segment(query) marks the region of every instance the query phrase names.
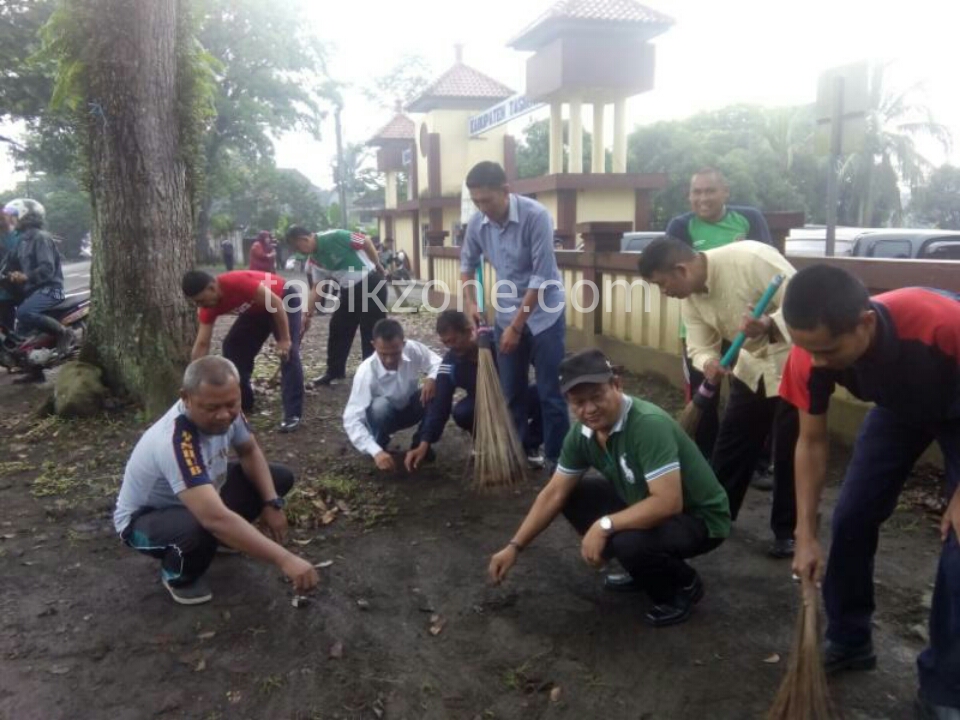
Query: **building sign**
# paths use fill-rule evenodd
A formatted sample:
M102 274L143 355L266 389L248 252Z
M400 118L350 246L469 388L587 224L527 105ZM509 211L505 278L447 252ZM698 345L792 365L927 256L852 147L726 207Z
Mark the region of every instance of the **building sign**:
M506 123L515 118L544 106L544 103L535 103L531 101L524 95L518 94L497 104L468 120L468 132L471 137L475 137L493 128Z

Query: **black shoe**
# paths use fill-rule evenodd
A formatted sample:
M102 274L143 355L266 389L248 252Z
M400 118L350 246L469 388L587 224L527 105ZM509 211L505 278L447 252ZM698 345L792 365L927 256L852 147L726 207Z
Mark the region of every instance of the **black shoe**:
M774 486L774 477L772 472L768 469L764 470L758 470L752 477L750 485L755 489L766 492L772 491Z
M922 690L918 690L914 704L915 716L917 720L960 720L960 708L933 705L924 695Z
M654 605L644 616L645 622L654 627L664 627L685 622L692 614L693 606L703 598L704 588L699 575L695 574L693 581L688 585L680 588L673 601Z
M281 433L291 433L296 431L301 426L301 418L298 416L293 416L283 420L278 428Z
M608 591L623 593L633 593L641 591L644 589L629 573L624 572L622 573L612 573L605 575L603 583L603 588Z
M829 640L825 640L823 655L825 673L830 674L847 670L871 670L875 668L877 663L873 646L871 640L859 646L846 646Z
M772 543L768 549L768 555L773 558L778 559L784 559L793 557L795 550L795 540L792 538L778 538Z
M345 375L333 375L328 372L323 375L313 380L311 384L314 387L337 385L339 381L345 379Z

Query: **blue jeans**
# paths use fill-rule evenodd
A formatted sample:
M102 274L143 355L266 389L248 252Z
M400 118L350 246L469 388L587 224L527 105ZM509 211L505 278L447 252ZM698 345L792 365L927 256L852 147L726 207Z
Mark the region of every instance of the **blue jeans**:
M407 400L403 407L397 409L384 397L376 397L366 411L367 424L378 445L386 451L391 435L397 431L411 427L423 421L425 413L424 408L421 402L421 392L418 388ZM421 428L417 429L410 447L415 447L421 443L419 439Z
M16 330L21 336L25 336L34 330L42 329L41 319L45 311L56 306L64 300L62 288L50 287L35 291L21 302L16 312L17 325Z
M531 363L535 370L537 391L540 401L543 432L544 455L548 461L556 463L566 434L569 429L569 417L566 404L559 387L559 366L564 356L565 332L565 321L562 313L554 325L534 336L529 329L525 328L518 347L510 354L499 353L497 359L501 384L523 448L531 449L528 436L527 398L529 370ZM503 331L498 325L495 331L495 339L498 344Z
M905 422L891 410L877 406L869 411L860 431L832 519L832 542L823 588L828 623L827 638L843 645L858 645L870 640L874 598L873 571L880 525L892 514L909 471L925 449L936 439L945 457L948 496L952 497L960 482L960 420L918 425ZM951 531L941 550L930 617L930 644L918 657L920 684L926 699L933 704L960 708L960 548L956 534Z

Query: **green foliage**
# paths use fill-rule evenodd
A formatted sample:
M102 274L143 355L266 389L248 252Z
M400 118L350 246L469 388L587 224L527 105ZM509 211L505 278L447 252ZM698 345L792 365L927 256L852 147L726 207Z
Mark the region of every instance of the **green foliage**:
M525 128L523 141L517 147L517 172L519 178L535 177L547 174L549 167L549 118L532 122ZM582 166L586 171L591 167L592 159L592 134L584 131L582 150ZM569 160L569 122L564 120L563 127L564 153L565 168ZM608 151L606 160L608 171L612 165L612 159Z
M917 189L914 193L909 210L919 223L941 229L960 230L960 168L947 164L933 171L926 186Z
M25 181L17 184L15 188L0 195L0 205L16 197L32 197L44 205L47 214L46 227L52 233L63 238L64 243L60 250L68 257L78 256L81 238L90 230L92 222L92 214L89 196L74 179L68 176L41 176L31 176Z

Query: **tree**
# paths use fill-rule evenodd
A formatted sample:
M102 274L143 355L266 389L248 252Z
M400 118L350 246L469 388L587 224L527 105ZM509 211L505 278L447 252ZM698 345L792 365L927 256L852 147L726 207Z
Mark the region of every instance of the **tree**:
M208 176L223 179L227 153L231 152L253 167L274 156L271 135L300 129L319 137L325 84L324 58L320 44L303 30L302 7L300 1L269 2L265 0L203 0L199 39L204 49L217 61L215 107L217 116L205 135L203 146L203 170ZM219 193L215 184L208 182L201 198L197 227L198 248L204 249L211 207Z
M433 78L433 70L428 60L421 55L408 53L401 56L392 68L376 78L362 91L366 98L384 109L395 109L398 102L402 105L414 99L425 90Z
M919 83L900 91L889 86L886 76L888 65L874 66L871 75L869 106L866 117L866 130L862 148L844 159L841 171L841 219L849 224L864 226L881 226L898 219L902 211L900 205L900 182L912 189L920 186L933 166L916 148L916 138L927 136L936 141L947 151L951 143L950 132L945 126L935 121L929 108L923 101L923 87Z
M517 173L519 178L537 177L548 173L549 167L549 150L550 122L548 118L529 123L524 130L523 140L519 144L517 150ZM592 156L591 133L584 132L582 148L582 168L587 169L591 168ZM569 159L569 122L564 120L563 125L564 158L565 166ZM608 168L612 166L612 156L608 153L607 162Z
M197 175L190 162L196 155L209 89L205 65L194 41L187 0L154 0L145 3L126 0L75 0L60 7L45 30L50 52L59 59L58 84L54 96L75 107L87 98L95 108L79 131L91 183L93 222L92 315L81 358L102 366L108 384L142 402L148 415L160 414L175 397L184 365L189 357L188 340L195 329L195 316L179 289L180 276L191 266L192 201Z
M947 164L933 171L927 184L916 189L913 194L910 210L919 222L940 229L960 230L960 168Z

